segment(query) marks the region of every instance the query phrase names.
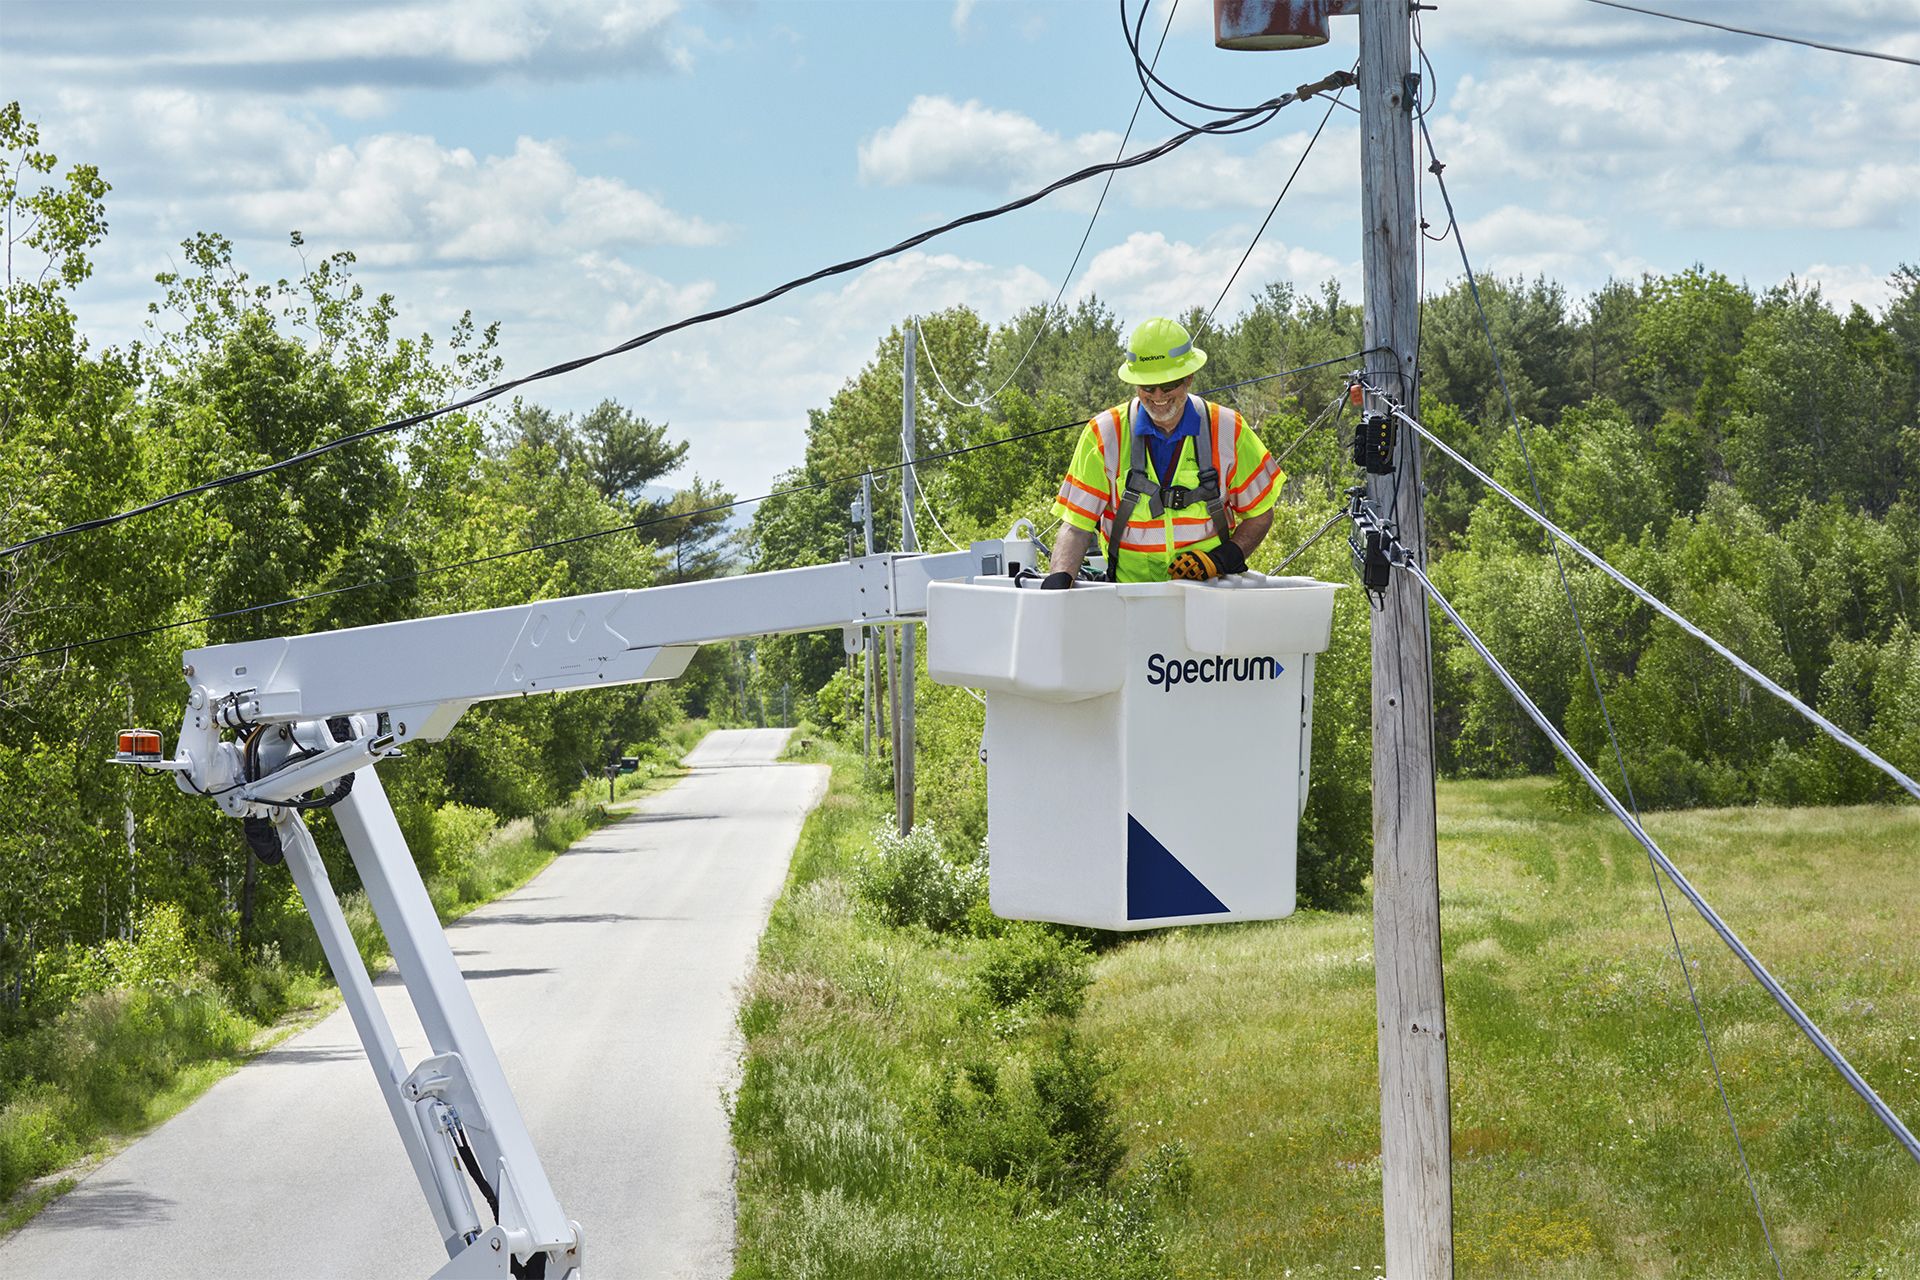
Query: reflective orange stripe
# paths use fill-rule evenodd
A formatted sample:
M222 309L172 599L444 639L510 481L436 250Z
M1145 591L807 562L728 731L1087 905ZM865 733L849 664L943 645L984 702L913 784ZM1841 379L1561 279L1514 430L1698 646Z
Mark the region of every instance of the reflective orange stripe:
M1206 401L1212 419L1214 442L1214 466L1219 475L1229 483L1236 465L1238 436L1241 425L1241 418L1234 410Z
M1106 504L1110 499L1109 493L1094 489L1069 473L1066 477L1061 489L1061 499L1064 503L1072 491L1077 490L1091 498L1097 504Z
M1279 463L1269 455L1247 480L1240 485L1233 488L1232 493L1238 495L1257 482L1262 483L1270 483L1272 477L1279 469Z
M1089 510L1079 505L1072 500L1067 489L1063 486L1061 493L1056 498L1057 503L1076 514L1093 521L1102 521L1106 519L1103 513L1097 510Z
M1270 489L1275 478L1280 472L1279 463L1269 455L1247 480L1232 490L1236 505L1243 508L1256 502ZM1256 485L1260 486L1259 491L1251 498L1242 498L1245 493Z
M1121 430L1123 405L1097 414L1091 421L1101 453L1104 468L1110 480L1117 475L1122 435Z

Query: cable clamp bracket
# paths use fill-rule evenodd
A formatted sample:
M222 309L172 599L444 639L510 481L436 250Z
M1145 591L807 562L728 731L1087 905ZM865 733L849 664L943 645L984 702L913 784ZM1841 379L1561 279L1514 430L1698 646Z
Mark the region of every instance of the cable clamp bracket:
M1391 415L1377 411L1367 411L1354 431L1352 446L1352 462L1372 475L1386 475L1394 472L1397 447L1397 423Z
M1391 532L1384 527L1361 485L1346 490L1349 499L1348 514L1352 522L1348 540L1354 569L1366 594L1376 610L1383 610L1394 561L1392 552L1400 546Z

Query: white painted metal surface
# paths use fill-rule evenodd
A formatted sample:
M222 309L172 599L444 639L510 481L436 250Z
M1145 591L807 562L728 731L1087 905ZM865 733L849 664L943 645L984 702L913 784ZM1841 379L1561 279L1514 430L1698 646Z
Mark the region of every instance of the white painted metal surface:
M269 831L288 858L449 1259L434 1280L500 1275L524 1265L552 1280L579 1280L583 1232L562 1210L373 767L407 741L442 739L475 702L512 696L674 678L703 641L916 619L924 613L929 585L938 578L1003 572L1005 544L987 542L944 556L879 555L839 564L539 602L529 605L192 650L182 660L190 691L172 764L178 786L249 822L250 840ZM433 1054L406 1070L300 816L297 798L311 795L332 808ZM485 1225L472 1202L475 1185L488 1200L494 1226Z
M1070 591L1020 590L1004 579L935 584L929 598L929 672L933 679L987 691L990 899L997 915L1122 930L1283 917L1294 910L1297 828L1308 781L1313 660L1329 643L1335 586L1311 580L1248 574L1204 584L1083 584Z

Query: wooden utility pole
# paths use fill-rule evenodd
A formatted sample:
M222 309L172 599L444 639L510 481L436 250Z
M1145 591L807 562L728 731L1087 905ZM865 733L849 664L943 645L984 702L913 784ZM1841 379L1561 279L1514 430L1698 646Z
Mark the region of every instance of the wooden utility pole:
M1452 1211L1449 1086L1440 930L1433 750L1431 652L1426 596L1417 581L1396 571L1372 629L1374 916L1386 1274L1397 1280L1444 1280L1452 1275ZM1369 382L1417 412L1415 356L1419 318L1416 193L1412 138L1417 89L1413 80L1409 6L1405 0L1365 0L1359 7L1360 45L1358 72L1362 136L1364 334L1366 361ZM1396 474L1369 477L1369 497L1382 516L1392 515L1401 544L1425 565L1421 460L1417 437L1399 431Z
M898 828L903 835L911 831L914 819L914 731L915 629L911 624L899 626L901 651L900 672L896 705L898 741L895 759L896 815ZM915 476L911 461L915 454L916 398L915 382L917 323L909 323L903 335L903 388L902 433L903 465L901 474L903 551L916 552L920 549L914 524Z
M868 626L863 628L863 755L870 757L873 732L878 722L875 699L877 684L875 669L876 643L873 627ZM868 471L861 476L861 516L864 538L864 554L870 558L874 552L872 472Z

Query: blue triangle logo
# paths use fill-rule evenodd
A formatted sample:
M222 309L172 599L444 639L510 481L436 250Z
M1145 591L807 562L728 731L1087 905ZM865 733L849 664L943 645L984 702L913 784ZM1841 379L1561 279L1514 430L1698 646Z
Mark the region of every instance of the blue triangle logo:
M1127 918L1131 921L1228 912L1229 908L1217 897L1130 813L1127 828Z

